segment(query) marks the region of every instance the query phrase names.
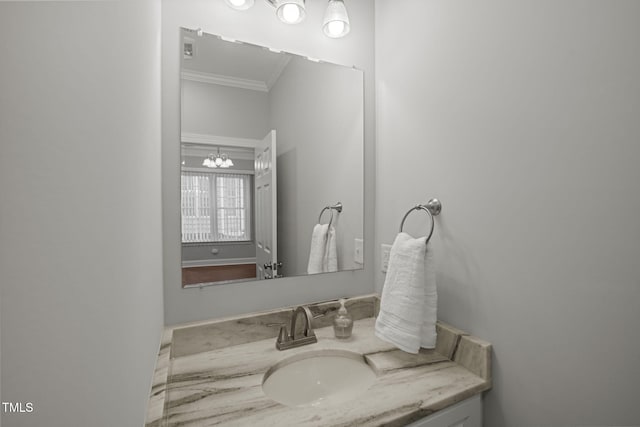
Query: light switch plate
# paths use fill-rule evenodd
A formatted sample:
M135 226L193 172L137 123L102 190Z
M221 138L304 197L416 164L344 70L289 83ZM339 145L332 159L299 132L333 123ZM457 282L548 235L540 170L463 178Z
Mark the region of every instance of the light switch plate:
M387 244L381 244L381 272L386 273L388 269L389 259L390 257L391 245Z
M363 257L363 239L355 238L354 249L354 262L358 264L364 264Z

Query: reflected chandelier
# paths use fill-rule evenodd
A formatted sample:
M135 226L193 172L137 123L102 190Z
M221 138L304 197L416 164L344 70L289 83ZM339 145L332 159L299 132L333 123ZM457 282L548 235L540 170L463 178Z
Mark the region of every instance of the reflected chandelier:
M228 156L226 153L220 154L220 150L219 147L216 154L211 153L203 161L202 165L209 168L228 168L234 165L232 160Z
M344 0L329 0L328 6L325 12L322 27L324 33L329 37L334 38L338 38L346 36L350 30L350 24L349 19L344 2ZM265 0L276 9L276 14L281 21L288 24L296 24L302 22L306 15L305 0ZM255 0L225 0L225 3L230 7L236 10L246 10L250 8L254 5Z

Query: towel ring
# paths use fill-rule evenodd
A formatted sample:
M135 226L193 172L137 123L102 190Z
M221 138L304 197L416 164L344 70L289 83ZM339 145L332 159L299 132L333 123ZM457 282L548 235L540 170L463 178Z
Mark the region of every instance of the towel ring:
M431 228L429 233L426 239L426 243L428 243L434 231L435 226L434 217L440 214L442 207L441 203L438 199L434 198L424 205L419 204L409 210L404 216L401 222L400 228L400 232L403 232L404 223L409 214L415 210L424 210L429 216L431 224Z
M333 210L338 211L336 212L341 213L343 209L343 206L341 202L339 202L332 206L325 206L322 210L318 218L318 224L321 224L321 220L323 213L327 210L329 210L331 214L330 221L329 219L329 224L331 224L333 219Z

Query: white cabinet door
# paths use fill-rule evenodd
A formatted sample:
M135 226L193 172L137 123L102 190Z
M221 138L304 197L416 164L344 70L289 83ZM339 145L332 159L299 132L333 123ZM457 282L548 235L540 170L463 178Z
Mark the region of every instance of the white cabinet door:
M482 427L482 410L481 395L478 395L458 403L415 422L406 427Z

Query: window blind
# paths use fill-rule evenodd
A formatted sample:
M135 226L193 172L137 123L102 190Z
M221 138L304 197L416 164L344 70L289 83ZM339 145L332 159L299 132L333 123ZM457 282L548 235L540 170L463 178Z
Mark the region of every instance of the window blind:
M182 243L247 241L251 240L251 176L243 174L198 172L182 172L181 187Z

